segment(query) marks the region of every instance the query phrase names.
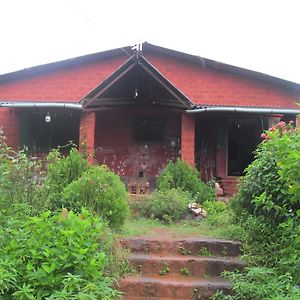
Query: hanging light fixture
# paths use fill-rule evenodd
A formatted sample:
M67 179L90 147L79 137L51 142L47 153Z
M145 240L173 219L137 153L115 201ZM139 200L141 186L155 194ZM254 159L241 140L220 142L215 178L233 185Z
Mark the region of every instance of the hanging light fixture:
M46 116L45 117L45 121L46 123L50 123L51 121L51 116L49 112L48 112Z

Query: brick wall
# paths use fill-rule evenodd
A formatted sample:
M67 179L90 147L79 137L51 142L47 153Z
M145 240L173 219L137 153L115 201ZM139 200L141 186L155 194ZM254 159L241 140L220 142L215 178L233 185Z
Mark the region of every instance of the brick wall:
M17 150L19 146L19 118L17 110L13 109L5 108L0 108L0 127L2 127L4 132L4 134L6 137L6 143L14 149Z
M98 164L106 164L112 170L125 179L131 179L138 178L141 171L143 172L143 176L153 183L162 168L163 169L169 160L176 160L179 156L179 149L178 140L180 136L180 114L167 111L150 111L146 109L124 109L126 108L107 111L97 112L97 118L95 136L95 157ZM133 121L135 116L145 115L155 115L160 117L166 119L165 137L163 142L136 142L133 138ZM176 145L173 147L170 146L170 138L176 139Z
M85 152L88 156L89 160L92 162L93 160L95 137L96 112L91 112L87 113L87 112L81 115L80 121L79 142L79 147L80 151Z
M97 86L121 65L128 57L123 56L106 60L102 60L90 63L85 63L75 66L43 73L41 74L16 80L11 80L7 82L0 82L0 100L7 100L53 102L57 101L66 102L76 102L80 100L93 89Z
M300 108L294 103L300 101L300 92L296 93L290 90L256 80L208 68L202 67L200 63L196 65L184 61L180 59L175 59L167 56L145 53L145 57L169 80L180 90L192 100L195 104L212 105L245 106Z
M195 119L194 115L189 115L184 113L182 114L181 125L181 159L193 166L195 165Z

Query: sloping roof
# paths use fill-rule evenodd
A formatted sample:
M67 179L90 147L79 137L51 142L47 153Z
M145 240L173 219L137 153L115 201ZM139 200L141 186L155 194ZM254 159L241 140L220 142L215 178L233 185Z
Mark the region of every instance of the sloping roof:
M189 54L154 45L147 42L142 43L142 52L149 52L166 55L175 58L179 59L213 69L227 72L245 77L262 81L295 90L300 91L300 84L258 72L223 63L196 55ZM0 83L8 80L21 78L23 77L35 75L54 70L74 66L83 63L99 60L126 54L130 57L136 52L130 45L123 47L86 55L72 58L56 62L45 64L24 69L0 75Z
M181 108L190 108L194 105L190 100L169 81L143 56L141 52L137 51L109 77L103 81L80 101L84 108L90 108L94 109L100 106L129 105L136 105L142 100L138 98L138 90L147 89L147 99L142 99L148 101L150 105L171 106ZM123 80L126 80L127 75L131 75L130 81L125 83L125 87L120 84L118 89L123 88L121 95L115 95L111 98L107 98L110 90L114 89L115 86ZM145 82L152 82L152 88L145 86ZM143 86L139 86L138 82L141 77L143 78ZM161 91L157 94L152 94L155 87ZM137 95L133 95L135 91Z
M72 58L55 62L45 64L31 67L16 71L7 73L0 75L0 83L16 79L24 78L24 77L37 75L57 70L75 66L80 64L87 63L110 58L124 55L125 53L129 57L133 55L132 47L128 46L123 47L86 55Z
M155 45L145 42L143 45L143 51L153 53L161 54L165 55L191 63L202 67L209 68L230 73L249 78L254 79L276 85L284 87L291 89L300 90L300 84L283 79L259 72L239 67L209 59L196 55L189 54L170 49Z

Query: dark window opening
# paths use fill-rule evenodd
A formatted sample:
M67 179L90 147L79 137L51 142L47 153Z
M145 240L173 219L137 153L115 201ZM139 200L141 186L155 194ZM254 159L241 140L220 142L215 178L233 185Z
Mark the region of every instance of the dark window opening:
M79 138L79 127L80 113L68 111L67 112L27 111L21 111L20 118L20 143L21 147L27 147L29 155L36 155L49 152L52 149L70 144L70 141L78 146ZM46 116L50 116L50 122L46 122ZM67 147L65 150L68 151Z
M143 171L140 171L139 174L139 178L143 178L144 176L144 175Z
M161 117L145 116L143 117L136 117L133 122L133 138L134 142L141 143L160 143L164 141L166 122L165 117Z
M287 123L289 123L291 121L294 123L292 124L296 124L296 116L294 115L283 115L283 118L282 116L281 121L283 121Z
M259 120L253 119L243 119L239 120L232 120L228 126L228 176L239 176L243 175L245 168L253 161L254 157L254 151L260 141L260 133L262 132Z

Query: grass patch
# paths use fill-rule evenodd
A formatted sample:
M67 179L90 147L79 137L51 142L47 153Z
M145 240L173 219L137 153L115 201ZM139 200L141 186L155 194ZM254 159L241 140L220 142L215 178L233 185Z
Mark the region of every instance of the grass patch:
M244 232L240 226L233 224L229 221L221 226L219 224L213 225L209 219L209 216L206 220L198 221L183 220L175 223L167 224L155 219L149 219L142 217L135 216L134 218L130 218L126 221L120 234L121 236L125 237L136 236L159 237L184 238L187 237L204 237L221 238L239 240Z

